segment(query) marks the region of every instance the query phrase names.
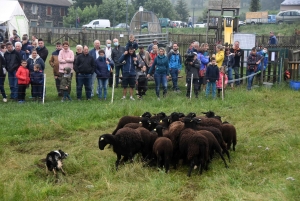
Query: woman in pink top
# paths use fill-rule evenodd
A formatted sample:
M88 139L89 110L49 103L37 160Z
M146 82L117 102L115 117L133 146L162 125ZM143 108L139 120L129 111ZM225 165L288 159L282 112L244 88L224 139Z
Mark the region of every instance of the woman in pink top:
M58 57L59 65L59 70L60 76L61 78L64 74L64 69L67 67L71 68L71 79L73 75L73 70L74 54L72 50L70 50L69 45L70 44L66 41L64 42L63 43L63 48L64 49L60 50ZM71 87L69 87L69 94L71 90Z

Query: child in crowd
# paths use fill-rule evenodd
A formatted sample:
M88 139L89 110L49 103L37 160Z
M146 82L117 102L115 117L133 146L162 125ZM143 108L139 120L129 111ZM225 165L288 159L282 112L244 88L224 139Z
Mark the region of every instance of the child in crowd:
M22 60L21 62L21 66L18 69L16 73L16 77L18 78L18 99L19 103L23 103L25 102L26 88L27 88L29 83L30 83L30 77L29 70L27 68L27 62L26 60Z
M148 85L148 81L146 72L147 68L144 64L143 67L142 66L141 71L138 71L136 75L136 82L138 94L138 98L141 99L142 99L143 94L144 95L146 95L146 92L148 88L147 85Z
M225 70L226 66L221 66L220 70L219 71L219 79L217 83L218 95L217 95L219 98L222 91L223 89L223 93L225 97L225 88L228 82L228 77L225 72ZM222 79L223 81L223 87L222 84Z
M60 78L59 78L61 82L60 83L60 90L62 90L63 97L61 101L64 102L66 99L67 97L70 101L72 100L69 93L69 90L68 90L71 85L71 68L69 67L65 67L64 69L64 73L62 77Z
M135 38L133 34L130 34L129 36L129 40L127 44L126 45L126 52L128 53L129 48L132 47L133 47L134 51L133 55L131 56L136 57L136 53L135 52L138 48L138 44L135 40Z
M217 65L216 64L216 60L215 58L211 58L211 64L210 62L207 68L205 77L206 77L207 82L206 89L206 96L207 98L210 93L210 88L212 88L212 96L214 100L216 97L216 83L218 82L219 78L219 69Z
M39 64L35 64L34 66L34 70L30 75L31 84L32 88L32 96L35 101L42 98L43 94L43 91L44 75Z

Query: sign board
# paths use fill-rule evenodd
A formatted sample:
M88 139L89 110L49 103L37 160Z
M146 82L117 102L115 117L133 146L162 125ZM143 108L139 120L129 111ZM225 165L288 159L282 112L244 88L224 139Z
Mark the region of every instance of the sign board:
M237 34L233 34L233 44L235 40L240 42L240 48L242 49L246 49L250 50L254 47L256 46L256 35L254 34L247 34L235 33Z
M240 0L209 0L208 5L209 9L217 9L221 10L221 8L240 8Z

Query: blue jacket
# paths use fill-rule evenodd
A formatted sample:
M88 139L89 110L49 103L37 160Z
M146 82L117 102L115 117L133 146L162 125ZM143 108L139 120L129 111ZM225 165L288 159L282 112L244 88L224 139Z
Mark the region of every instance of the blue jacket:
M32 47L28 41L26 44L22 44L22 46L21 50L25 52L26 58L27 60L29 57L30 54L31 56L32 48ZM30 51L28 52L30 53L26 53L26 50Z
M178 53L176 53L172 50L168 53L169 67L171 69L176 69L181 70L182 68L182 62L181 57L178 50Z
M42 58L41 58L38 54L36 59L34 62L34 60L31 55L30 55L28 59L27 60L27 67L30 72L33 72L34 70L34 66L35 64L39 64L40 66L40 70L44 71L45 67L45 64Z
M169 66L168 57L167 57L164 55L158 55L155 59L150 69L149 70L148 75L149 73L150 75L155 68L155 74L167 74L165 75L169 76ZM156 69L155 67L156 65Z
M134 42L136 41L132 42L128 41L128 43L127 43L125 48L127 52L129 49L129 47L133 47L136 51L138 48L138 43Z
M89 51L89 55L90 55L94 58L95 62L97 58L96 57L96 50L94 47L93 49Z
M39 84L39 85L43 84L44 80L44 75L42 71L37 71L39 72L34 71L30 73L30 76L31 84L35 85Z
M274 35L270 37L269 40L269 44L272 45L276 45L277 44L277 40L275 35Z
M205 56L204 53L199 52L197 55L197 58L200 62L200 70L206 70L206 66L209 62L209 56Z
M97 78L109 78L110 76L110 69L112 68L113 64L111 60L107 58L106 57L102 58L99 56L95 62L95 72L97 76ZM109 63L109 64L106 63L106 59Z
M122 55L119 59L119 63L123 63L124 61L126 62L123 66L122 71L123 75L125 73L132 75L136 75L135 66L133 59L134 58L133 55L127 54L126 55L122 54ZM138 66L139 61L136 61L136 66Z
M268 64L268 53L264 53L262 49L260 52L257 53L262 56L263 57L264 57L263 61L259 64L257 69L258 71L261 70L261 65L263 65L263 70L266 70L266 68Z

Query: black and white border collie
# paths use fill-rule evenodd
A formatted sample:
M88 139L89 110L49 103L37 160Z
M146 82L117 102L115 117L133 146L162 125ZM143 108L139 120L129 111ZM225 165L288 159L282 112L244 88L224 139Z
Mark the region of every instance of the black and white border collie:
M56 151L51 151L51 152L47 154L46 161L46 173L48 173L48 170L54 172L54 175L56 175L56 171L57 171L61 170L64 175L65 175L65 173L62 167L63 165L62 160L67 158L68 154L64 152L61 150L54 150Z

